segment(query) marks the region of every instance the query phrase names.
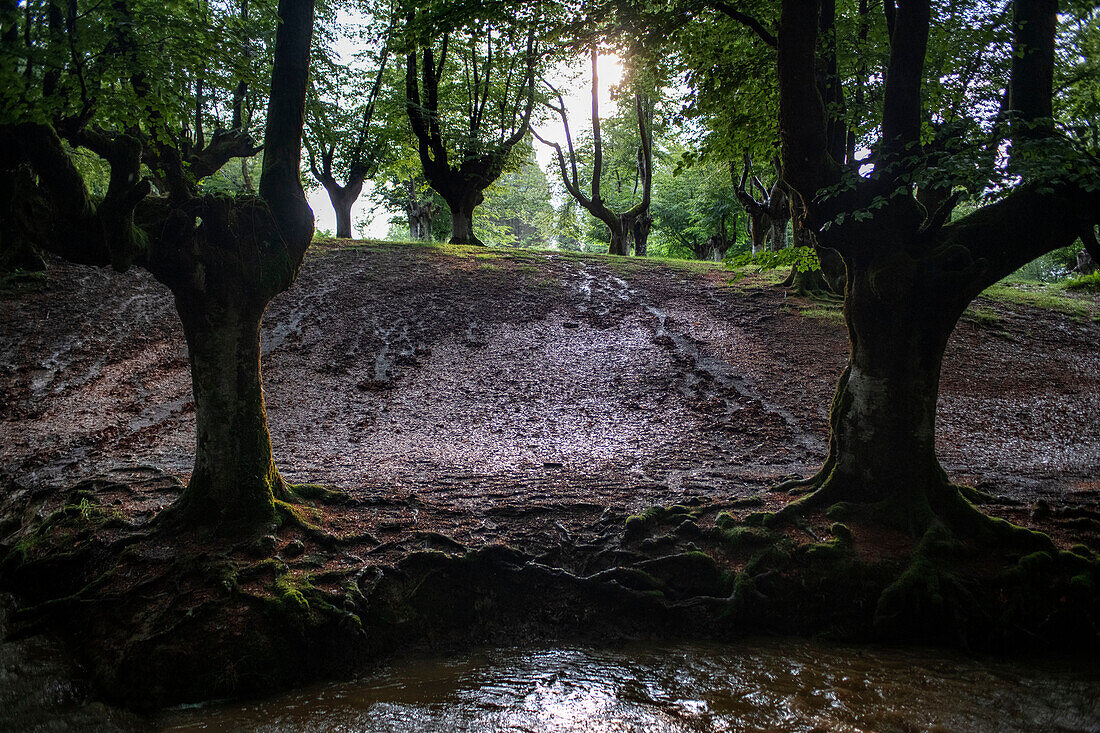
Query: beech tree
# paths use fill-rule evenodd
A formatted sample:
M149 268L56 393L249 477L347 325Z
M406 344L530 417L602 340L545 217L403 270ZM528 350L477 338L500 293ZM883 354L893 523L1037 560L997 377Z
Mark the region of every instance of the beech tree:
M453 20L444 14L441 22L446 26L435 33L435 20L426 11L418 14L410 9L407 20L408 44L406 59L406 110L416 142L424 177L446 202L452 217L451 243L483 245L473 230L473 210L484 201L484 190L501 176L513 148L528 134L535 101L535 82L540 56L536 41L535 21L520 9L509 19L483 19L449 27Z
M654 222L651 249L669 256L684 256L701 260L722 261L730 250L738 245L741 208L736 199L728 167L716 162L700 161L684 164L684 153L690 150L687 143L666 143L655 167L653 201L651 206Z
M558 104L547 104L562 121L566 145L565 151L560 144L547 140L535 132L536 139L554 149L565 189L588 212L605 224L610 233L608 253L629 256L632 246L637 256L645 256L652 217L649 212L652 189L653 146L652 141L653 103L651 98L637 90L633 96L639 143L637 154L637 187L642 191L639 200L625 211L616 212L608 204L603 191L604 161L604 146L599 109L598 49L594 43L590 48L591 88L592 161L590 195L586 194L578 173L579 165L563 95L547 83Z
M1056 0L1014 0L1011 63L1005 118L1010 121L1008 166L1002 195L966 216L950 222L946 202L932 211L919 204L913 182L926 160L922 133L927 117L922 91L933 11L929 0L904 0L886 3L890 53L884 81L881 135L875 149L873 174L861 177L842 165L830 143L827 109L817 79L820 4L815 0L784 0L778 36L783 178L800 197L818 246L838 251L848 272L844 309L851 346L850 362L842 375L832 407L830 453L821 471L804 483L815 490L786 512L845 501L873 505L891 520L918 532L940 520L962 530L989 525L946 478L935 453L935 418L940 369L947 340L964 309L981 291L1036 257L1082 238L1090 252L1097 253L1095 226L1100 222L1100 169L1095 158L1072 148L1069 141L1055 132L1052 117L1052 80L1058 12Z
M776 173L775 179L771 186L766 186L757 175L753 173L750 154L746 151L741 175L734 188L737 198L748 215L748 228L752 253L757 254L766 250L780 250L787 247L787 226L791 219L789 198L779 172L778 160L775 161ZM731 165L731 177L736 178L736 171Z
M307 154L309 172L325 189L335 213L337 238L351 238L351 210L362 192L365 181L376 172L389 140L378 128L376 116L390 49L383 47L378 60L378 68L372 81L365 91L357 85L342 89L337 78L328 99L314 93L310 103L304 144ZM344 108L341 98L349 95L360 102L349 109Z
M259 323L268 301L294 281L313 232L313 220L298 174L313 21L313 0L279 0L258 195L206 194L200 184L233 158L252 156L259 148L241 125L219 128L205 139L187 125L205 120L214 101L210 83L196 84L223 61L231 68L240 59L207 42L204 14L182 17L179 10L143 0L117 0L108 6L78 2L41 6L46 28L33 21L22 34L4 32L0 167L9 182L1 210L3 236L51 252L76 263L125 269L143 266L172 291L188 345L196 419L195 465L188 486L161 521L213 525L223 529L264 526L275 520L278 502L294 495L279 475L272 454L260 377ZM103 198L91 196L70 151L79 146L94 152L109 165L109 184ZM201 56L204 75L184 73ZM15 4L5 6L5 23ZM179 85L165 83L175 73Z

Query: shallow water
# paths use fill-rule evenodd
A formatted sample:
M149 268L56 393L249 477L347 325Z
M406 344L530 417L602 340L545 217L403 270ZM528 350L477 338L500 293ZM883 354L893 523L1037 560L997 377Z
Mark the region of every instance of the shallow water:
M531 731L600 733L626 731L1100 731L1100 669L1094 660L1032 663L976 660L948 652L851 647L796 640L766 640L726 644L630 645L614 649L560 648L483 650L444 658L400 661L360 681L311 687L265 701L171 711L157 721L170 731L345 731Z

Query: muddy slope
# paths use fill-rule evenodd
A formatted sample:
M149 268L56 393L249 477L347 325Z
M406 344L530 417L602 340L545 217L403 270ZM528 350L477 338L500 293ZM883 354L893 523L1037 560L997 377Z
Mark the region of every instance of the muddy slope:
M681 266L605 258L431 247L317 247L292 290L274 301L265 318L263 337L266 394L277 460L290 480L332 484L363 498L417 495L420 500L458 510L529 504L612 504L631 509L702 494L719 499L749 496L787 476L810 473L825 455L827 405L847 352L844 330L835 313L802 310L811 304L745 281L729 286L727 273L708 265ZM0 300L0 471L26 485L65 484L120 468L152 464L187 479L194 421L185 348L168 293L143 273L121 275L56 263L46 289ZM952 340L944 370L939 427L940 456L952 476L1022 501L1094 502L1100 484L1100 324L1033 308L999 306L996 328L964 319Z

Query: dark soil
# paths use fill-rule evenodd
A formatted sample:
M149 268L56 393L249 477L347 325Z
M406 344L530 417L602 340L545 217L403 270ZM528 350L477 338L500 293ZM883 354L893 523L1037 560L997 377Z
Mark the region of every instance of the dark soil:
M186 351L169 293L142 272L119 274L53 263L48 284L2 295L0 312L0 544L25 546L7 581L32 605L71 594L70 604L94 600L83 652L108 658L95 672L111 695L144 688L150 704L267 689L345 670L410 641L464 640L493 626L479 608L500 607L500 617L525 618L524 634L559 625L595 633L704 625L689 599L728 592L729 577L690 554L701 547L743 573L747 559L707 542L720 510L737 517L786 504L792 497L769 489L785 479L812 474L826 455L828 405L848 351L838 308L794 297L754 276L733 281L719 266L457 247L328 244L315 247L294 287L271 303L262 332L265 391L276 459L285 479L339 488L349 500L305 509L303 519L352 542L324 543L287 525L266 546L181 537L132 538L133 529L173 499L190 470L194 423ZM1004 303L979 302L997 315L995 326L964 317L948 348L941 387L938 452L952 479L977 486L998 497L983 510L1047 532L1063 550L1079 542L1100 549L1100 302L1085 295L1093 318ZM180 644L178 633L209 634L215 618L226 656L246 645L262 663L226 662L219 681ZM272 627L293 626L296 592L314 621L292 641L250 638L251 608L276 614ZM685 504L689 514L662 518L624 539L624 519L647 506ZM293 661L329 645L323 665L249 678L284 652ZM425 619L473 587L497 599L454 612L442 627ZM147 691L167 664L183 677L194 664L194 686ZM49 552L36 553L28 531L45 517L57 517ZM343 648L338 627L352 617L366 627L370 642ZM887 533L856 545L863 556L907 544ZM55 556L61 542L98 548L70 566ZM25 620L34 629L70 612L54 604ZM810 624L783 619L790 631L821 631L822 614ZM137 593L149 603L143 608L103 601ZM802 541L828 536L828 523L804 528ZM430 576L435 584L428 598L414 581ZM105 578L103 556L121 557ZM533 586L549 596L518 601ZM669 603L651 608L657 590ZM623 576L627 565L649 577Z

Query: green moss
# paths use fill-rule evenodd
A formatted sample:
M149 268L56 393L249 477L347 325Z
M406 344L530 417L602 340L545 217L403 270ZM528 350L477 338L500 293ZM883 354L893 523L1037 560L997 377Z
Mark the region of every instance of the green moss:
M1030 573L1042 573L1052 568L1054 564L1054 559L1049 552L1039 551L1021 557L1018 564L1021 568Z
M681 505L676 505L667 508L659 506L650 507L639 513L628 517L625 522L625 532L628 537L635 537L643 533L651 526L662 523L671 522L681 522L685 519L694 516L692 508Z
M1075 575L1070 578L1069 585L1072 591L1079 595L1086 597L1094 597L1097 590L1096 582L1093 574L1088 572L1084 572Z
M772 541L774 536L767 530L761 527L753 526L736 526L723 530L719 534L719 539L726 545L732 548L739 548L759 546Z
M784 536L778 536L773 543L767 545L753 555L745 567L744 571L755 574L770 569L780 569L786 567L790 562L797 548L796 543Z
M274 589L277 600L282 607L299 612L309 612L310 606L301 586L308 588L308 581L302 581L297 585L290 573L285 573L275 578Z
M772 512L756 512L745 516L744 525L763 527L768 526L776 515Z
M349 496L346 492L333 489L317 484L306 484L292 484L288 485L288 489L292 495L300 499L322 501L331 503L344 502L348 500Z
M1075 544L1069 548L1069 552L1089 560L1094 560L1094 554L1090 548L1083 544Z
M1001 325L1001 320L997 313L991 309L975 305L971 305L962 316L963 320L973 323L977 325L989 328L997 327Z
M849 545L853 543L853 536L851 530L845 525L839 522L835 522L830 527L830 532L837 541Z

